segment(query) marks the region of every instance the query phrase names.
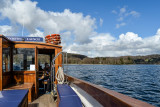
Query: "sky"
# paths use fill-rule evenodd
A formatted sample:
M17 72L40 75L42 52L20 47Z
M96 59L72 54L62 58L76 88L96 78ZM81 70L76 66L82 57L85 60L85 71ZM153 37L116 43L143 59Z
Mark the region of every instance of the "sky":
M3 34L5 36L22 36L37 37L44 37L49 34L55 34L60 33L62 40L63 51L71 53L76 53L86 55L90 57L111 57L133 55L131 56L141 55L160 54L160 0L0 0L0 34Z

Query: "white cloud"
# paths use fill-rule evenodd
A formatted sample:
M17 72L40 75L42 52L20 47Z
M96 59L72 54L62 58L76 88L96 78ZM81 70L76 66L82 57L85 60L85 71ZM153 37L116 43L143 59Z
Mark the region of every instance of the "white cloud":
M120 17L116 20L119 21L123 21L124 17Z
M116 28L119 28L123 26L127 25L126 21L128 17L132 17L131 18L133 17L136 18L140 16L140 13L136 11L132 10L133 11L126 10L128 9L124 6L123 8L120 8L119 12L118 12L114 10L112 10L112 13L117 15L118 18L117 19L118 22L122 22L120 24L118 23L116 24Z
M160 29L158 29L156 35L159 36L160 36Z
M91 42L86 45L82 45L84 44L79 45L75 43L74 45L70 45L69 48L68 48L67 47L65 51L67 51L67 49L69 49L70 51L87 55L91 57L102 56L116 56L133 55L143 55L156 54L160 53L160 29L158 29L156 34L147 38L143 38L139 36L139 35L132 32L128 32L125 34L120 34L118 39L114 38L113 36L108 33L98 34L94 34L97 36L92 37L92 42Z
M127 42L126 41L130 42L135 41L141 41L142 39L142 38L137 36L139 35L132 32L127 32L126 34L122 34L119 36L119 40L123 41Z
M12 27L7 25L2 25L4 26L0 26L0 30L3 34L4 33L8 32L12 30Z
M4 18L8 18L12 24L8 25L0 25L0 33L9 36L13 35L17 35L22 29L23 22L25 27L25 31L27 30L29 34L28 36L36 36L43 37L48 34L56 33L60 33L62 38L62 42L63 50L68 52L84 54L92 57L99 56L113 56L134 55L140 55L153 54L160 53L160 29L158 29L156 34L147 38L143 38L133 32L129 32L119 35L119 38L115 38L115 37L108 33L97 33L95 29L96 29L96 19L89 16L84 16L83 13L72 13L69 9L65 9L63 12L45 11L37 7L37 2L33 2L29 0L22 1L18 0L11 1L1 0L0 3L0 17L3 17L2 22ZM135 11L129 11L124 7L120 9L119 13L115 10L111 13L118 14L119 22L116 26L116 28L127 25L124 21L126 17L132 16L133 17L137 17L141 14ZM103 19L99 19L101 26L103 23Z
M140 13L135 11L132 11L128 14L134 16L135 17L139 17L140 15Z
M130 17L132 16L133 17L139 17L140 15L140 13L136 11L132 10L132 11L127 10L126 7L122 7L124 8L120 8L118 16L119 16L118 21L122 21L127 17L131 16ZM121 19L122 20L120 20L120 19Z
M126 8L124 7L120 9L120 13L119 14L121 15L125 13L126 12Z
M122 22L124 23L116 24L116 27L117 29L121 27L126 25L126 23Z
M113 10L112 9L112 13L117 14L117 11Z
M13 31L12 26L5 25L1 25L3 26L0 26L0 34L7 35L7 36L11 35L12 29Z
M44 33L43 32L37 29L36 28L36 32L29 35L27 36L32 37L43 37L44 38L43 34L44 36Z
M44 35L50 34L53 33L61 33L67 30L67 31L71 31L72 33L75 37L74 41L81 43L87 43L91 41L90 39L89 39L92 34L92 33L96 27L95 23L95 19L90 17L89 15L87 16L85 16L81 13L73 13L68 9L66 9L62 12L45 11L37 7L37 2L33 2L29 0L22 1L18 0L14 0L12 4L12 2L6 3L2 0L0 3L3 3L3 8L0 8L0 12L2 15L2 17L6 17L7 18L11 21L13 27L14 26L18 25L22 26L24 23L25 28L29 33L34 34L36 33L36 29L39 28L44 30Z
M103 20L104 19L100 18L100 26L104 25L103 24Z

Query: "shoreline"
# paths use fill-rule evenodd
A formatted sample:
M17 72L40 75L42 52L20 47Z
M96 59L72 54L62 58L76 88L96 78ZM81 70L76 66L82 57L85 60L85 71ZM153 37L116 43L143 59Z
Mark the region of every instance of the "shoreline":
M160 65L160 64L63 64L66 65Z

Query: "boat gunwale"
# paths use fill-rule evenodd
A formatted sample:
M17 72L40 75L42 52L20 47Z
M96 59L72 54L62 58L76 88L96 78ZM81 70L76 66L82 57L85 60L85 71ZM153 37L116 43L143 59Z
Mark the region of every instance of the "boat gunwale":
M80 88L87 92L90 95L94 98L101 104L104 106L110 107L115 106L117 107L118 104L118 107L132 107L130 106L139 107L154 107L154 106L148 103L131 97L117 92L100 86L93 84L89 82L87 82L83 80L81 80L71 76L69 76L65 74L65 77L68 78L68 81L76 85ZM100 95L94 94L98 92L98 93ZM101 99L99 98L100 96L101 98Z

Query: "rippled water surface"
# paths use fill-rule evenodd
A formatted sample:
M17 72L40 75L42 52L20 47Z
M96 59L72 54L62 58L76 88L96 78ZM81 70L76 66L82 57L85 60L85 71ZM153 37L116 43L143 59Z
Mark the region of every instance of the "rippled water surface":
M160 65L67 65L69 66L65 66L65 70L67 69L69 70L65 71L67 74L86 81L90 82L94 84L100 85L106 88L113 90L140 100L142 100L156 106L158 106L160 107Z

